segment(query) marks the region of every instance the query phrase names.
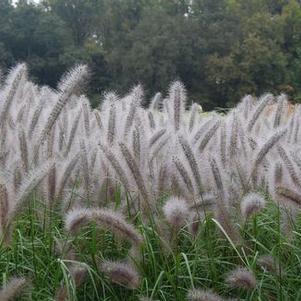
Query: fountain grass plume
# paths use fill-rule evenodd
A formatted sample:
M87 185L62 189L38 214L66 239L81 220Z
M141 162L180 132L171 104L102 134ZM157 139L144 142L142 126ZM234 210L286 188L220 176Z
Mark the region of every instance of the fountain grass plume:
M170 197L166 202L163 208L163 212L166 219L170 225L176 229L178 229L183 226L185 225L185 224L188 220L190 214L188 205L186 201L186 200L180 198L174 197Z
M34 153L34 157L36 156L39 150L41 143L43 143L46 137L51 130L63 108L70 99L71 95L76 93L86 79L88 75L88 70L87 66L83 65L79 65L71 70L64 76L59 85L59 93L57 96L57 100L50 113L43 127L35 146Z
M139 247L142 243L142 238L133 225L129 224L121 214L117 212L113 211L109 209L87 208L78 208L70 211L66 214L65 221L65 230L69 233L74 235L78 233L82 227L94 221L100 227L110 231L122 240L126 240L131 242L134 246Z
M290 203L299 207L301 206L301 193L294 190L290 188L282 186L277 186L275 190L278 195L285 198Z
M5 83L4 93L1 96L0 118L0 123L1 127L3 127L7 119L8 113L9 110L17 91L23 77L26 76L27 70L27 66L24 64L19 64L11 70L7 79Z
M286 129L282 129L273 133L265 142L261 147L257 153L254 159L253 165L251 169L250 177L255 173L258 167L262 162L267 153L273 148L286 133L287 131Z
M218 120L213 123L213 125L206 131L205 131L204 135L199 143L199 145L198 147L200 152L202 152L205 148L209 142L213 137L219 127L222 121Z
M253 273L251 272L247 269L242 267L238 267L227 274L225 280L227 284L233 288L238 288L246 290L251 290L255 289L256 285L256 279Z
M241 213L244 218L247 219L251 216L258 213L259 212L265 207L265 200L263 196L258 193L254 192L252 192L247 194L243 197L243 198L241 202Z
M34 169L30 173L25 175L19 188L16 196L14 206L9 210L8 219L9 220L11 220L21 209L24 205L24 202L28 199L30 195L34 190L48 174L51 169L54 165L54 161L46 161L46 163L45 163L39 167Z
M221 174L217 162L212 156L209 160L214 182L215 187L214 192L218 199L218 201L215 212L216 217L223 229L231 239L233 243L237 244L241 243L241 238L239 233L232 221L230 217L225 198L224 184L223 183Z
M153 146L163 137L167 130L165 129L159 129L150 137L149 142L149 147L152 147Z
M202 111L202 109L200 105L196 103L195 103L191 106L190 110L189 127L188 127L190 132L192 132L197 122L197 117Z
M152 210L152 206L150 202L149 194L147 190L145 182L141 171L134 157L131 153L128 147L123 143L119 143L119 146L124 159L132 174L136 184L138 191L140 192L143 199L142 202L143 209L145 214L150 214Z
M251 117L248 122L247 127L247 129L250 133L253 128L260 115L265 108L273 99L273 95L271 94L267 94L263 96L262 96Z
M194 195L194 187L187 169L177 156L173 156L173 158L172 159L178 172L180 177L185 184L188 191L193 195Z
M203 189L202 186L201 176L199 170L198 164L193 150L191 146L185 138L181 135L179 135L178 140L180 145L181 145L183 152L192 172L194 179L196 187L196 191L199 193L201 193Z
M116 133L116 108L114 104L111 104L109 112L109 115L107 129L107 143L110 145L112 145L114 141Z
M226 300L221 297L213 292L209 290L194 289L190 289L187 295L187 299L190 301L221 301Z
M103 152L115 171L118 176L120 181L128 193L129 192L131 191L130 183L129 180L128 175L125 169L123 168L122 163L119 159L109 148L104 145L100 144L100 147Z
M175 132L179 130L182 123L182 120L185 109L186 101L186 91L182 83L178 81L176 81L170 86L169 93L169 100L171 103L171 109L172 115L171 119L173 123L173 127Z
M100 264L100 268L103 273L109 278L111 282L124 286L130 289L136 289L139 287L140 283L140 277L138 273L134 267L131 264L123 262L108 261L104 261Z
M273 127L276 128L280 125L281 121L281 118L286 101L286 95L282 94L278 97L277 98L277 108L275 112L273 124Z
M21 295L25 288L27 284L27 282L25 278L21 277L14 277L10 279L9 280L1 289L0 292L0 300L3 301L10 301L14 300L19 296Z
M264 270L270 273L274 273L279 274L279 265L276 261L274 257L270 255L263 255L257 258L257 264Z
M289 156L285 150L281 145L277 145L277 150L279 154L279 155L283 162L289 174L292 181L297 187L301 188L300 178L299 177L296 172L295 167L295 162L291 160Z

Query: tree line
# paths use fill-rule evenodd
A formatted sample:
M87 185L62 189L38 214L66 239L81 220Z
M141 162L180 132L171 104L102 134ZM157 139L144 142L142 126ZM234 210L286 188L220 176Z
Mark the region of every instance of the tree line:
M63 72L77 63L87 63L91 71L88 90L91 98L96 106L103 91L114 90L121 94L127 92L133 85L140 83L144 86L148 97L152 96L156 91L166 92L170 82L176 79L183 81L192 100L200 103L207 109L230 106L238 102L242 96L248 93L257 95L267 92L279 93L283 92L296 101L301 100L301 3L297 0L100 0L46 0L35 3L25 0L14 3L10 0L0 0L0 66L4 72L21 60L28 63L31 77L39 84L45 84L55 87Z

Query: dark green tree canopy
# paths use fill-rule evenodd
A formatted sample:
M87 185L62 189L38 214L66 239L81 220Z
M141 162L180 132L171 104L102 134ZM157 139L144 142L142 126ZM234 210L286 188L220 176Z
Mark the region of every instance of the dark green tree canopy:
M115 90L120 93L124 93L137 83L143 84L147 90L148 98L158 91L166 92L170 82L176 79L182 80L186 86L191 98L209 109L230 106L238 102L246 93L259 94L269 91L274 93L285 92L295 101L301 101L301 8L298 0L158 0L46 0L35 3L24 0L14 4L8 0L1 0L0 5L0 66L4 70L23 60L29 64L31 76L40 84L47 84L54 87L64 71L77 63L86 63L90 65L91 75L89 91L92 101L97 103L105 90Z

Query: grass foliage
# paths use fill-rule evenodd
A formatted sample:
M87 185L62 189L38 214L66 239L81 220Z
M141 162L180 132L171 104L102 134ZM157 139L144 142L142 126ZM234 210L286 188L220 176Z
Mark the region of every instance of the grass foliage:
M155 226L146 225L138 214L134 219L138 229L144 239L142 250L142 260L136 265L142 281L138 289L132 290L111 282L101 271L100 263L106 260L121 260L129 253L129 244L122 244L108 231L96 231L96 225L85 226L78 235L73 237L66 234L62 228L61 218L52 212L50 225L42 227L36 212L36 202L32 201L30 206L17 221L12 244L10 247L1 247L0 266L2 282L16 275L26 275L30 280L31 289L27 290L21 300L53 300L58 287L65 285L71 300L138 300L143 296L158 300L186 300L187 292L193 288L200 289L210 289L224 298L233 298L243 300L297 300L301 298L300 280L301 236L301 224L299 220L294 226L294 238L289 238L282 235L279 225L279 208L270 202L267 208L240 228L241 233L245 240L244 246L235 246L225 237L220 235L217 223L210 215L206 217L195 237L191 235L187 225L179 229L172 247L165 245ZM249 290L231 288L226 282L227 274L238 266L247 268L255 274L257 283L256 287ZM70 264L75 264L87 270L85 280L77 289L70 275ZM58 253L57 242L63 244L65 251ZM68 254L71 245L76 259ZM265 255L271 256L275 260L266 259Z
M225 114L203 113L199 104L187 105L185 87L179 82L172 83L165 99L159 92L153 99L149 108L143 107L143 90L139 85L123 98L112 92L106 94L99 108L92 109L87 98L81 94L81 88L88 75L86 66L78 66L66 74L55 90L36 86L27 80L27 66L21 63L9 73L0 90L0 266L2 287L0 291L0 301L19 299L28 300L187 300L191 301L244 300L300 300L300 224L298 218L301 200L300 114L300 105L291 105L284 94L276 97L268 93L259 98L246 96L238 106Z

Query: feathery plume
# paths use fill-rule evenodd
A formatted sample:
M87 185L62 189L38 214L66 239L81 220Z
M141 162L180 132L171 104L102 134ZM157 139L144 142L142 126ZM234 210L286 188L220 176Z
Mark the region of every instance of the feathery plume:
M177 170L179 173L181 178L185 184L188 190L191 194L194 194L194 190L193 185L187 170L178 157L174 156L173 157L173 161L175 165Z
M185 225L189 216L189 208L186 201L182 199L173 197L172 197L168 199L163 208L163 212L165 217L169 224L176 228L177 229Z
M103 273L109 278L111 282L124 286L131 289L136 289L139 287L140 283L140 277L138 273L134 268L133 266L127 263L119 262L108 261L104 261L103 263L102 261L100 268Z
M1 288L0 293L0 300L3 301L9 301L13 300L19 296L24 290L24 289L26 286L27 282L25 278L21 277L13 277Z
M249 190L249 186L250 186L248 182L248 177L247 177L245 168L244 168L239 160L235 160L234 163L235 164L238 176L238 178L242 187L243 191L245 192Z
M149 161L151 162L155 159L158 154L166 145L170 138L169 134L166 138L162 139L160 139L158 143L157 143L155 147L151 148L150 156Z
M159 91L153 98L150 104L150 109L153 110L158 111L160 110L160 106L162 101L162 95Z
M253 128L260 115L266 106L272 101L273 97L273 95L269 94L265 94L260 100L251 117L249 121L247 127L247 129L250 133Z
M142 243L142 237L131 224L127 223L122 215L109 209L85 208L78 209L74 209L67 213L65 219L65 227L66 231L75 234L79 231L81 227L91 222L94 222L101 227L105 229L109 230L122 240L126 240L130 241L133 245L138 246Z
M219 121L221 120L217 120L205 133L199 144L199 150L202 152L205 148L209 142L212 138L219 127L221 122Z
M220 175L220 171L216 161L212 156L209 161L210 161L211 170L213 175L214 180L217 188L220 192L221 193L225 192L224 191L224 187L221 174Z
M229 147L230 158L233 158L235 154L237 151L238 133L238 123L237 114L235 113L233 113L233 116L231 126L231 130L229 142L230 142Z
M228 209L225 203L224 194L224 187L221 175L217 163L214 158L210 158L210 165L213 176L214 182L217 189L216 194L219 200L219 204L216 208L216 217L219 222L223 228L224 230L234 243L239 243L241 240L239 233L235 227L234 226L229 215Z
M56 198L59 200L60 200L63 194L63 191L67 185L67 182L70 177L72 173L72 172L77 164L78 160L80 156L78 152L77 154L73 156L70 160L66 162L66 166L65 167L61 177L58 183L57 188Z
M248 269L240 267L239 267L227 274L226 278L225 280L228 285L234 288L239 288L247 290L253 290L256 286L256 279L253 273L248 270Z
M286 100L286 96L283 94L282 94L276 99L278 100L277 109L276 109L274 118L273 127L276 128L280 125L281 117Z
M149 147L151 147L156 144L157 141L160 141L161 137L164 137L162 136L166 133L166 129L159 129L161 130L157 130L151 137L149 141Z
M116 120L116 108L114 104L111 104L109 112L109 116L107 130L107 141L110 146L114 141L115 136Z
M190 289L187 295L188 300L191 301L223 301L224 299L218 295L212 292L213 291L206 290L194 289Z
M278 273L279 271L279 269L277 265L276 264L275 259L273 256L269 255L262 255L257 259L257 263L260 267L268 272L274 273Z
M247 219L252 215L257 213L261 211L265 206L265 201L264 197L259 194L255 192L251 192L253 193L249 193L244 196L241 202L241 212L244 218Z
M182 148L184 154L188 162L193 175L197 186L197 191L200 192L202 191L202 186L201 177L199 171L197 162L195 156L191 147L186 139L181 135L179 137L179 142Z
M202 109L200 105L196 103L194 103L191 107L190 111L189 128L190 133L193 129L195 125L198 114L202 112Z
M212 123L213 119L211 118L206 118L209 119L205 121L194 134L193 136L192 143L193 145L197 143L203 134L204 132L209 126Z
M227 161L226 154L226 135L227 133L224 122L223 124L222 122L222 126L220 128L220 136L219 140L220 150L220 158L224 168L225 166Z
M181 83L177 81L171 85L169 92L169 98L172 103L172 114L173 114L172 118L174 130L177 131L180 129L181 120L184 112L185 110L186 96L186 92L184 87L182 83Z
M26 76L27 70L27 68L25 64L20 64L16 66L16 67L12 69L9 75L5 84L4 99L0 99L2 104L0 110L0 124L2 128L4 124L8 115L7 112L8 114L9 109L23 77Z
M89 104L87 99L85 99L86 101L82 104L82 108L84 124L85 132L87 137L89 137L90 133L90 118L89 120L90 111L89 113L90 109Z
M93 111L95 118L96 122L100 130L101 129L102 129L103 126L102 123L100 115L100 114L101 113L96 110Z
M276 193L281 196L288 200L289 201L293 204L298 205L296 206L301 206L301 194L289 188L281 186L277 186L276 189Z
M137 127L133 130L132 145L134 146L132 146L134 153L135 159L136 157L137 162L140 162L142 154L141 153L141 142L140 131L138 127Z
M280 162L276 162L274 168L273 172L273 176L274 186L277 186L282 183L283 175L283 170L282 166Z
M149 125L151 129L155 129L156 127L156 125L153 113L150 111L148 111L147 116L148 116L149 124Z
M143 198L143 204L145 203L148 207L143 209L147 210L151 209L151 205L149 201L149 197L145 184L143 177L137 164L133 156L130 152L126 145L123 143L119 143L120 149L123 156L129 168L130 169L136 183L137 187Z
M25 202L33 191L41 182L48 174L49 170L53 167L54 163L54 162L49 161L45 163L45 164L34 170L24 178L16 196L15 204L13 208L9 211L8 218L9 222L15 215L15 214L19 212L22 206L24 206L24 202Z
M294 167L294 163L289 157L284 148L279 145L277 146L277 150L290 176L294 184L298 186L299 187L301 187L300 180L296 172Z
M119 178L125 189L129 192L131 191L130 185L129 182L128 177L120 162L113 152L111 151L105 146L101 144L100 143L100 147L103 152L112 166L119 177Z
M90 199L90 176L89 166L87 149L84 140L81 140L80 143L80 149L81 165L83 176L83 180L86 193L87 199Z
M65 156L67 156L69 154L72 144L74 140L75 136L79 123L81 115L81 111L79 111L76 116L73 122L70 132L68 140L65 151Z
M251 173L251 175L255 172L257 168L263 160L265 156L278 141L284 136L287 131L288 130L285 129L278 131L271 135L261 147L257 153L255 157Z
M60 92L58 96L57 100L49 115L47 120L42 130L36 145L35 153L37 153L41 143L42 143L52 128L60 113L70 98L72 94L74 94L79 88L87 76L88 72L87 66L79 65L67 73L67 74L63 79L59 85Z
M34 131L41 115L43 107L42 103L39 103L36 108L31 119L31 121L29 127L29 133L28 133L30 138L31 138Z
M18 139L19 137L19 146L21 158L23 166L25 172L28 172L29 166L28 153L28 149L26 137L25 133L23 129L22 128L19 132Z
M143 93L142 87L140 86L138 86L134 88L131 94L132 95L132 99L127 115L124 127L124 136L126 137L129 133L130 129L133 124L135 117L138 106L139 107Z

